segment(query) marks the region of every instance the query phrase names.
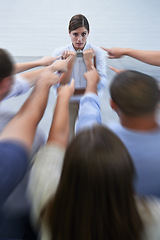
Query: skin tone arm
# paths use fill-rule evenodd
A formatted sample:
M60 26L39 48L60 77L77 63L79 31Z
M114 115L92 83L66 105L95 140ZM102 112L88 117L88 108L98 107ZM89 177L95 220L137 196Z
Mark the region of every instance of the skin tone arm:
M92 59L94 58L95 54L93 49L90 49L83 51L83 58L85 62L87 69L87 71L91 70L93 65Z
M87 128L93 126L93 124L101 124L102 120L101 119L100 104L98 99L98 95L95 99L95 95L97 95L97 86L100 79L100 77L95 67L93 65L91 69L92 70L87 71L84 75L87 81L87 85L85 91L84 97L80 100L80 104L78 116L78 120L75 127L75 131L76 133L83 129L87 127Z
M111 59L115 58L119 58L125 55L136 59L149 64L151 65L160 66L160 51L144 50L139 50L128 48L121 48L115 47L108 49L110 48L106 48L102 47L102 49L108 52L108 57Z
M58 71L59 72L66 72L67 70L67 66L69 62L71 57L66 58L68 59L62 60L58 60L54 62L50 65L47 67L46 67L39 69L27 72L25 72L19 75L23 78L27 80L30 85L30 86L34 86L41 73L46 71L47 70L53 71L54 72ZM58 57L54 58L54 59L58 59L56 58Z
M14 73L15 74L31 69L36 67L40 67L47 66L51 65L54 61L60 57L62 56L54 57L46 56L44 57L43 57L40 59L34 61L21 63L15 63L14 68L15 68Z
M68 68L67 72L63 73L60 78L61 79L60 81L62 84L69 83L69 81L70 81L73 68L76 57L76 52L74 51L65 51L63 55L64 60L65 59L70 56L71 56L71 59L69 63L68 64ZM93 64L92 60L95 55L94 51L92 50L94 49L90 49L83 51L83 58L85 62L87 69L87 71L91 70L91 67Z
M89 92L97 94L97 86L100 79L100 77L95 67L92 64L91 70L87 71L84 75L84 76L87 81L87 85L85 90L85 94L89 93Z
M70 57L70 61L68 62L67 71L68 72L66 72L62 74L61 73L60 80L61 84L65 84L70 82L72 72L74 64L76 57L76 52L74 51L67 51L69 50L65 51L64 52L62 56L63 59L68 59L66 58Z
M35 134L36 128L38 124L44 113L47 103L49 91L50 87L55 84L59 81L59 79L57 75L50 71L47 71L42 74L38 80L34 89L30 96L26 101L20 110L4 129L1 134L0 136L0 140L8 140L6 139L18 141L25 145L30 152L30 148L31 149Z
M74 80L72 80L70 85L65 85L59 88L58 90L58 94L57 101L55 109L51 126L47 142L50 143L57 143L61 146L65 148L66 148L67 144L68 144L69 132L69 111L68 109L70 97L73 95L74 91Z

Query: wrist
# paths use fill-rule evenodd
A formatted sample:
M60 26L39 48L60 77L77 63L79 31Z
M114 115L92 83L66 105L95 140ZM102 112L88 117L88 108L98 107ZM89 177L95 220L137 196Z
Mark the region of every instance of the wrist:
M132 49L130 48L124 48L123 53L123 55L130 56L132 53Z
M92 93L97 94L97 83L96 85L94 84L91 84L87 85L85 90L85 94L88 93Z
M84 60L87 68L87 71L91 70L92 64L93 66L92 60Z

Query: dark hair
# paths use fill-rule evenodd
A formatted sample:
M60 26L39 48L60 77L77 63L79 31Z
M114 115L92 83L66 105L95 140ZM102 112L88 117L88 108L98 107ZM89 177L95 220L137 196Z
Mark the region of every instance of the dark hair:
M2 79L11 75L13 71L13 62L12 58L9 53L5 50L4 49L0 49L0 81L4 80Z
M155 79L152 77L148 75L135 71L128 70L116 75L116 76L111 83L110 88L110 93L111 97L113 100L115 102L122 112L129 116L139 116L153 112L155 109L159 100L159 92L158 85Z
M89 23L87 19L84 15L80 14L76 14L78 15L74 15L71 19L69 23L69 29L68 27L69 33L72 31L77 29L81 27L85 27L88 31L89 33Z
M110 239L115 240L136 240L140 239L140 233L143 227L142 222L138 213L136 203L134 197L133 180L135 172L130 155L122 142L116 135L106 128L101 126L96 126L91 129L80 132L71 142L67 149L64 160L64 163L60 180L56 193L47 206L44 216L45 222L49 227L51 235L51 239L60 240L80 240L84 239L91 240L95 240L99 239L104 240Z

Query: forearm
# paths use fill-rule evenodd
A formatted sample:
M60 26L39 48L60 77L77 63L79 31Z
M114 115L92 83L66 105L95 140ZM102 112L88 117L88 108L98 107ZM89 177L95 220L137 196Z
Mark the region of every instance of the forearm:
M86 61L85 62L87 70L87 71L91 70L91 68L93 64L92 60L91 59Z
M74 62L72 63L68 63L67 70L67 71L61 74L60 79L60 83L62 84L66 84L70 82L71 78L72 70L73 70Z
M52 196L54 195L58 185L60 176L64 157L64 149L56 145L47 144L39 150L34 159L34 163L31 170L29 181L28 191L31 199L32 209L32 216L33 216L36 224L44 207Z
M56 143L60 145L61 146L66 147L68 142L69 132L69 113L68 109L69 103L69 99L62 96L58 96L53 118L51 126L49 135L48 140L49 143Z
M16 63L14 67L15 69L15 73L14 71L15 74L28 70L32 68L39 67L40 65L38 60L35 61L22 63Z
M125 55L129 56L146 63L153 65L160 66L160 51L156 51L144 50L137 50L129 48L125 48L124 51L124 55Z
M38 123L42 117L47 103L48 97L49 87L45 88L46 86L40 86L35 88L30 96L13 119L12 119L6 127L2 132L0 136L0 140L10 139L14 140L19 141L23 144L30 150L32 146L33 141L36 129L36 127Z
M31 86L35 85L35 84L41 73L45 71L47 68L48 67L43 67L43 68L35 70L30 71L20 74L20 77L24 78L30 85Z

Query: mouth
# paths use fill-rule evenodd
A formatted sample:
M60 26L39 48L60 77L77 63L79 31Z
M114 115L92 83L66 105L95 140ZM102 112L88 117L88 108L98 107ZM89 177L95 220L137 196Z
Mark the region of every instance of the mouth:
M77 46L79 46L83 45L83 43L76 43Z

